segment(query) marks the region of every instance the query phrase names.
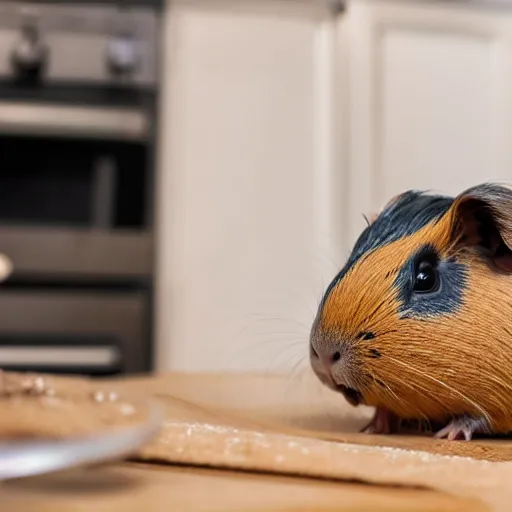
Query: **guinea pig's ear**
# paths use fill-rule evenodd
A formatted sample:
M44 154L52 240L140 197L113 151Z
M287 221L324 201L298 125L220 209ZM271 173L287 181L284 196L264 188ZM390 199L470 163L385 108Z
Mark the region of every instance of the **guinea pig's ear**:
M499 269L506 272L512 272L512 188L505 185L489 184L482 184L466 190L456 198L451 208L453 235L460 245L477 247L485 252Z
M364 218L368 226L369 226L374 223L377 218L386 210L392 206L403 194L404 193L400 193L395 196L385 204L383 208L377 213L372 213L368 215L363 215Z
M368 226L372 225L378 217L379 215L379 213L372 213L368 215L364 214L363 213L363 218L364 218Z

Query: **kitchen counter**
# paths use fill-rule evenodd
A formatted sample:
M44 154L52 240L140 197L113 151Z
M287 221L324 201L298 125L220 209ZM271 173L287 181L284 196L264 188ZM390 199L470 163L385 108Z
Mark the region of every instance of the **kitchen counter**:
M476 440L470 443L437 441L424 436L373 436L357 433L371 413L370 409L350 407L341 396L324 389L310 373L294 379L269 375L173 374L102 381L54 380L56 396L64 390L71 397L90 393L91 389L113 390L133 399L152 396L164 407L165 420L160 433L129 460L92 468L4 483L0 488L2 512L80 512L94 508L97 512L141 510L218 511L388 511L507 511L512 498L509 484L512 469L512 445L510 441ZM57 419L67 417L56 409Z
M97 512L132 511L148 510L154 512L167 511L186 512L215 511L230 512L257 511L280 512L318 512L373 511L415 512L456 511L474 512L487 510L473 501L455 497L435 491L372 486L354 483L337 483L280 476L259 475L217 470L181 467L171 467L124 463L105 468L36 479L5 485L0 494L3 512L85 512L93 509Z

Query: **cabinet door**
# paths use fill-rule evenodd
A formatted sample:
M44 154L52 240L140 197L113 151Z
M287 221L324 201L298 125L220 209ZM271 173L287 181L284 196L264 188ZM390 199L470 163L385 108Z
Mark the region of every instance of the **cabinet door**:
M510 68L512 61L511 41L512 17L510 11L446 2L399 2L376 0L355 0L340 25L350 32L350 124L351 144L350 241L354 241L364 224L361 214L378 209L394 195L407 189L416 188L454 194L471 185L488 180L510 180L512 176L511 102L512 86Z
M336 26L334 12L320 2L280 1L207 1L170 2L165 18L165 31L158 194L157 277L156 366L163 370L287 370L307 353L307 339L313 314L325 282L324 274L331 275L336 267L331 261L342 235L340 205L330 196L342 187L333 145L335 109L332 94Z

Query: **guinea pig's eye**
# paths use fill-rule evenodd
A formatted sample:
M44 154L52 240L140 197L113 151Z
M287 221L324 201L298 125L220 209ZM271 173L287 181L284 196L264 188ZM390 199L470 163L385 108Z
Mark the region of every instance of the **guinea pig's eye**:
M431 261L423 260L417 265L414 283L414 291L420 293L426 293L435 291L437 289L439 281L438 276L438 272L436 267Z

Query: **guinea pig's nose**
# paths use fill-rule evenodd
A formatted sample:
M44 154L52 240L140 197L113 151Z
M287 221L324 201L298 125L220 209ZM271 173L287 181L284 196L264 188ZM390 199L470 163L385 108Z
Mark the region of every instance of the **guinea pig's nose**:
M322 350L318 351L312 346L312 351L314 356L318 358L323 366L328 369L331 366L337 362L341 359L341 355L340 351L336 350Z
M340 351L339 344L329 343L320 343L316 344L310 343L311 361L313 369L322 382L332 388L342 392L346 399L353 405L357 405L362 402L362 395L356 388L357 376L354 372L354 364L349 350L344 347Z
M317 358L320 362L323 367L330 373L331 367L341 360L341 352L336 348L331 347L327 346L323 346L318 348L314 347L311 343L311 351L312 357Z

